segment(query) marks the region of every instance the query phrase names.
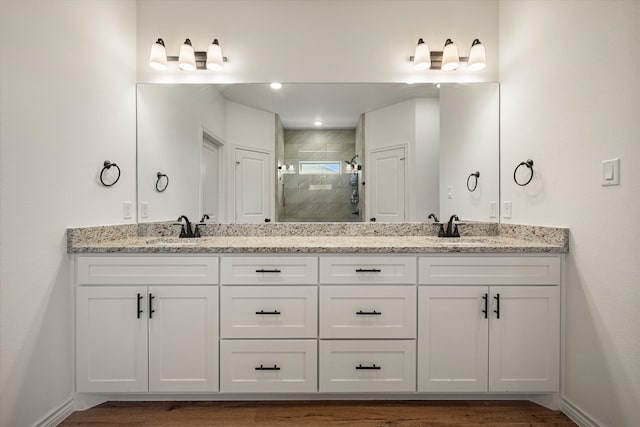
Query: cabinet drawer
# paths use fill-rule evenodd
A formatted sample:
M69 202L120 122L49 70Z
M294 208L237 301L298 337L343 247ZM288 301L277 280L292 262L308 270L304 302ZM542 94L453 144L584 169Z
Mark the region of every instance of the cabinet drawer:
M221 280L224 285L245 285L260 284L287 285L291 284L298 285L317 284L317 257L281 257L225 257L221 259Z
M338 341L329 340L320 342L319 388L321 392L407 392L416 390L415 375L416 348L414 340L360 341Z
M221 288L221 337L226 338L315 338L317 334L317 287L305 286L289 286L285 287L271 286L236 286Z
M326 286L320 288L320 338L416 338L416 286Z
M416 258L412 257L383 257L377 256L363 257L360 256L356 257L320 257L320 282L326 284L416 284Z
M419 257L419 284L438 285L444 284L461 285L477 284L482 285L515 285L519 284L538 285L558 285L560 281L560 260L559 256L521 257L496 257L492 256L454 257Z
M317 340L222 340L220 345L221 375L221 392L317 392Z
M131 285L140 284L149 285L164 284L205 285L218 283L218 258L209 256L171 256L156 255L152 256L79 256L76 263L77 283L81 285Z

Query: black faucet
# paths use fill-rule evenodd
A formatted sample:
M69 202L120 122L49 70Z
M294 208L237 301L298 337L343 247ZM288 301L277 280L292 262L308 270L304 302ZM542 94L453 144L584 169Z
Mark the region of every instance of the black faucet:
M459 222L459 220L458 216L454 214L450 218L447 224L447 228L444 236L442 237L460 237L458 226L457 224L454 224L454 220Z
M440 223L438 218L434 213L430 213L428 217L428 219L434 219L435 224L436 223L439 223L439 226L438 237L445 237L445 233L442 222Z
M182 238L190 238L197 237L194 233L192 229L192 226L189 220L185 215L181 215L177 220L180 225L182 225L181 230L179 237ZM182 223L183 218L185 222L185 224L182 224Z

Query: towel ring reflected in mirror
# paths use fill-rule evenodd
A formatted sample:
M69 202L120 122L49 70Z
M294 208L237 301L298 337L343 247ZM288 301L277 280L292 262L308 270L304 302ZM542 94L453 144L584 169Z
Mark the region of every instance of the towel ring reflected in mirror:
M109 160L105 160L103 164L103 167L100 173L100 181L103 186L110 187L116 184L120 178L121 172L120 168L119 167L116 163L110 162ZM106 183L104 180L104 172L112 168L113 167L117 168L117 175L114 181L110 183Z
M479 170L475 172L470 174L467 179L467 188L469 192L473 192L476 190L478 183L478 179L480 175L480 174ZM473 185L471 182L471 178L474 177L476 178L473 181Z
M530 159L527 160L519 163L516 167L514 171L513 176L515 183L520 186L526 186L532 181L534 173L533 166L534 162ZM529 169L530 173L530 175L527 181L523 183L519 182L517 178L517 174L518 170L521 166L525 166Z
M155 188L157 192L164 192L167 188L169 184L169 179L167 175L162 173L163 172L157 172L157 179L155 184ZM162 178L166 178L164 180L164 185L162 185Z

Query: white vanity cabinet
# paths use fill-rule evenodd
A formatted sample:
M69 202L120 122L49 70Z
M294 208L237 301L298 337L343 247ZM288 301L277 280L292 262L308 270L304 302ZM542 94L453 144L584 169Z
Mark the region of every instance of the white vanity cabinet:
M320 333L319 354L319 391L324 392L415 392L416 388L416 256L358 256L320 256Z
M560 322L560 256L490 257L486 256L420 257L420 288L418 294L418 391L429 392L554 392L559 390ZM488 282L499 284L487 286Z
M76 263L76 375L77 392L209 392L218 390L218 259L214 257L155 256L77 256Z
M318 256L224 256L221 260L221 301L220 388L222 392L235 393L296 393L317 391L318 336Z

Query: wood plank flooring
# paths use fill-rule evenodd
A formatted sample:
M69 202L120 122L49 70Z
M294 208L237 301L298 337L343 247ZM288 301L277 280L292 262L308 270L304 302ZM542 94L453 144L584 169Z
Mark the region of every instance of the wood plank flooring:
M553 411L531 402L521 401L318 401L262 402L108 402L85 411L74 413L63 422L62 426L208 426L239 427L243 426L280 427L342 426L347 427L424 427L478 426L519 427L576 426L571 420L559 411Z

